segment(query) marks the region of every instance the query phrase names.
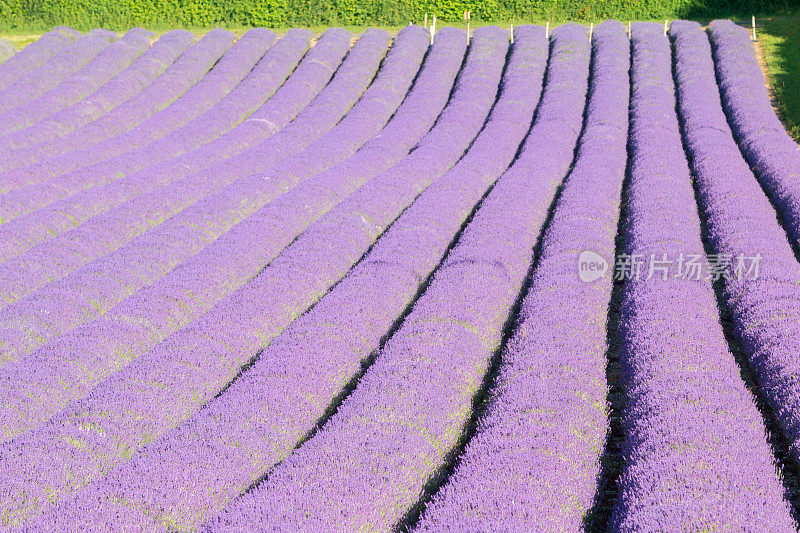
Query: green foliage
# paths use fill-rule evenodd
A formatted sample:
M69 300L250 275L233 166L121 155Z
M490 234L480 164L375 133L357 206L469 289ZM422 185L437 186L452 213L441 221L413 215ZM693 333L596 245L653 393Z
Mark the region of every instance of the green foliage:
M35 10L32 0L0 0L0 24L9 27L14 27L18 25L22 25L28 22L30 14Z
M20 26L49 26L64 24L83 29L101 26L118 29L139 25L153 25L203 27L218 25L289 27L294 26L344 25L350 26L371 25L404 25L411 21L421 22L425 13L435 14L441 22L461 22L464 10L470 10L475 22L594 20L613 18L622 19L699 18L737 15L744 16L790 8L796 0L487 0L483 1L471 0L0 0L0 29L10 29Z

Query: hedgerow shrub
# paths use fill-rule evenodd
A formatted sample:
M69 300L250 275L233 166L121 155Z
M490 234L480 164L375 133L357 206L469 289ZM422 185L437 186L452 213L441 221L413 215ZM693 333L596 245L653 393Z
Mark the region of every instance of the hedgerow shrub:
M0 0L0 29L34 25L49 26L64 24L80 29L102 26L110 28L125 28L137 25L203 26L217 25L254 26L374 25L404 25L411 21L421 22L425 13L436 14L439 21L448 22L461 21L464 10L471 10L473 20L487 22L505 21L517 22L536 20L595 20L609 18L627 19L692 18L754 14L784 10L795 4L795 0L487 0L483 1L467 0Z

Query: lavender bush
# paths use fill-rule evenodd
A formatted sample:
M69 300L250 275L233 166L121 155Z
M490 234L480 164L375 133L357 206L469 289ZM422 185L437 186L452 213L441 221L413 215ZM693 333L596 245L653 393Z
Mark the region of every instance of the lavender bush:
M71 147L72 151L63 155L70 158L69 165L60 171L73 169L87 162L99 162L112 157L123 155L132 147L147 145L181 129L186 123L196 118L213 107L245 78L273 42L275 36L267 30L256 29L250 31L237 41L209 73L178 100L174 102L167 108L121 136L96 142L86 150L78 151ZM0 180L4 192L17 189L24 186L40 182L42 178L37 180L28 172L8 172ZM3 162L2 170L15 170L20 166L13 154ZM21 154L30 153L31 149L22 149ZM50 178L54 169L49 165ZM33 161L25 160L21 162L26 164ZM124 167L120 166L120 172L124 173ZM60 162L56 158L55 165ZM225 32L220 37L225 38Z
M115 398L138 389L136 405L151 411L148 403L159 402L163 416L146 422L150 428L146 433L163 434L233 378L237 370L292 319L319 297L320 283L331 285L340 277L335 270L328 271L326 276L311 284L300 282L314 272L306 267L304 261L313 250L326 251L334 258L337 249L324 247L316 235L306 232L307 237L299 239L248 284L224 299L198 321L170 336L158 346L94 389L85 399L75 403L74 407L91 417L93 409L106 410L102 405L118 404ZM493 29L479 31L473 39L479 45L472 61L468 60L450 104L439 118L435 126L410 156L379 176L407 176L406 196L411 203L422 180L435 179L458 159L480 127L493 100L505 56L507 39L501 31ZM19 508L20 497L31 499L30 489L36 490L38 502L47 491L54 497L49 485L60 494L66 495L103 471L97 462L71 446L66 449L72 457L53 467L72 469L76 476L57 476L31 484L31 472L23 473L12 454L5 456L11 460L0 467L8 488L0 497L10 519L32 513L32 509ZM115 463L146 443L140 430L131 425L133 410L117 411L119 424L107 419L117 437L107 434L85 451L98 458L106 457ZM159 386L151 387L136 377L165 363L183 366L181 360L205 353L206 348L215 349L220 357L216 366L197 367L198 371L217 376L217 381L185 379L186 375L174 374L175 385L163 389ZM45 445L41 451L63 443L57 432L77 430L69 408L46 424L12 442L7 446L36 453L27 443L30 437ZM264 219L253 221L263 228L287 215L285 208ZM422 160L434 174L419 172L410 176L407 171L415 164L422 169ZM342 260L354 262L359 258L350 256L351 250L343 250ZM258 240L260 233L251 229L246 234ZM373 201L376 192L384 192L385 186L365 198ZM94 464L93 471L78 473L90 464ZM464 114L465 109L477 109L480 113ZM281 298L264 297L265 290ZM444 139L457 143L442 147ZM46 434L51 435L46 444L40 437ZM232 256L226 260L234 262L239 258ZM246 327L242 319L251 322Z
M236 530L248 523L264 523L276 529L314 529L333 522L343 529L373 528L385 531L401 520L457 440L470 410L470 401L500 340L502 327L528 270L534 242L556 188L569 168L582 119L589 62L587 31L580 26L566 25L555 30L545 90L533 126L513 167L499 179L436 272L429 286L336 413L312 438L270 472L266 481L229 506L224 515L208 524L209 529ZM512 143L504 159L494 160L499 135L490 122L459 166L428 189L386 234L392 250L398 250L396 236L411 237L412 252L393 257L380 247L371 268L378 271L386 261L395 277L399 271L414 280L415 269L404 262L425 250L426 235L441 229L450 236L498 174L512 161L515 151ZM528 99L528 116L518 123L518 140L524 135L538 94L523 86L525 97L508 95L514 105L505 106L502 97L492 114L501 133L520 118L519 103ZM479 176L473 158L494 165L494 175ZM503 87L513 94L519 89L509 84ZM515 38L514 52L522 40Z
M90 146L99 144L106 149L124 151L125 143L115 146L101 145L100 141L128 132L162 111L176 103L176 109L191 106L191 100L199 95L200 89L189 90L209 73L233 42L233 35L228 31L216 29L209 32L183 54L154 82L133 98L116 107L113 111L84 126L79 130L45 142L36 143L35 148L28 146L11 151L7 156L10 160L5 166L12 169L26 167L28 171L39 178L27 177L22 183L42 181L45 176L54 177L73 168L93 162ZM5 171L0 181L13 181ZM135 134L128 134L125 139L136 142ZM152 128L160 119L152 119L148 125ZM172 110L158 116L168 117ZM102 158L102 152L97 156Z
M310 223L364 181L357 180L359 166L350 165L338 183L323 175L300 187L274 205L269 205L212 243L206 242L232 226L247 204L266 203L291 167L275 169L275 179L260 174L205 198L140 239L67 278L33 294L34 305L21 303L6 310L9 318L32 307L48 308L54 305L60 309L49 326L52 335L79 324L93 313L104 315L101 321L89 323L75 331L54 349L52 345L5 368L16 399L25 395L22 374L33 359L40 361L35 366L51 365L51 383L58 383L63 375L56 367L66 370L77 362L75 356L84 357L85 338L109 334L108 325L136 322L147 325L148 339L132 345L130 335L120 335L112 339L118 352L126 342L125 357L132 358L182 326L248 280ZM401 100L427 46L423 32L412 32L400 37L375 82L351 112L331 133L348 136L355 143L388 117L392 99ZM388 140L403 139L398 127L402 124L407 136L430 126L444 101L458 65L459 49L452 38L443 40L430 57L433 62L421 76L421 90L413 89L386 131ZM321 158L331 163L344 156L343 144L327 143L327 153L318 141L295 157L294 178L309 179ZM256 239L261 244L253 246L254 225L273 218L283 225L273 224L273 239ZM167 276L132 296L130 274L142 278L156 273ZM35 418L12 406L5 421L6 430L19 423L31 424ZM95 381L108 370L108 364L121 364L117 358L109 357L103 363L103 374L96 370L86 377ZM124 282L97 292L97 277ZM57 386L40 396L40 413L46 413L50 402L44 398L59 390ZM310 198L309 192L319 190L319 183L328 183L329 195ZM376 165L384 164L360 156L355 161L370 163L369 172L377 172ZM422 98L440 105L430 110L421 109ZM92 298L93 310L81 308L80 299ZM130 262L142 262L142 271L132 273ZM66 357L63 347L78 348L73 357ZM44 384L37 378L26 383L38 389ZM173 302L153 310L151 301ZM80 298L71 298L72 308L66 307L64 297L71 294ZM157 262L170 261L161 271L154 272ZM180 309L173 306L175 297L185 300ZM399 159L404 142L393 147ZM201 251L180 263L181 255ZM429 80L436 83L434 94L428 88ZM237 258L235 267L222 258ZM105 312L114 302L124 299L120 304ZM287 211L298 212L294 217L285 217ZM84 369L88 371L92 364L85 360ZM411 116L423 126L408 122ZM380 151L384 156L392 152L388 148ZM400 89L394 93L386 90L391 87ZM177 263L178 267L169 272L170 266ZM310 174L301 176L300 168Z
M340 374L327 376L319 375L313 384L310 380L311 367L299 363L301 357L315 358L326 344L324 336L315 335L304 327L300 330L294 327L274 340L260 358L259 363L245 375L254 380L263 370L263 365L274 353L287 362L287 372L269 393L267 410L256 409L230 417L229 430L236 434L220 432L217 446L201 452L206 460L192 465L184 464L184 472L192 471L195 481L192 485L206 487L207 499L187 503L172 499L173 489L188 482L188 477L177 475L181 468L164 472L155 479L150 465L175 453L186 444L197 449L207 424L216 412L226 412L234 403L255 401L251 394L263 388L242 387L239 382L209 409L201 412L199 427L197 420L165 436L159 446L146 450L134 470L124 464L119 475L111 476L70 504L71 508L92 498L102 498L103 493L120 489L118 479L140 479L135 486L129 482L129 497L150 508L168 506L161 513L163 522L184 524L185 519L176 514L191 505L193 525L197 526L200 508L209 515L213 505L218 512L227 499L235 496L289 450L294 442L307 430L336 391L327 382L337 383L343 378ZM487 124L464 159L440 180L452 183L459 179L473 179L477 191L499 173L513 156L520 138L524 135L538 95L538 88L529 86L530 76L541 78L545 58L542 34L531 36L523 27L518 33L517 44L505 74L503 92ZM380 262L370 256L352 272L304 318L307 325L334 320L343 314L353 320L366 303L365 298L372 302L388 301L393 304L394 312L379 318L388 326L402 310L403 302L395 298L396 285L384 285L376 292L364 291L362 271L371 272ZM286 426L290 423L295 429L282 435L269 434L280 443L280 454L262 458L257 465L250 466L249 454L257 450L256 444L265 442L262 433L269 427ZM286 417L299 412L288 407L296 404L298 394L313 394L322 400L317 406L302 414L302 420ZM448 43L450 47L463 48L464 38L462 32L441 32L436 38L434 49ZM223 469L229 477L224 494L218 482L213 482L204 475L212 465L222 475ZM380 328L370 332L361 324L353 331L343 323L345 330L358 337L369 334L377 340L382 334ZM468 63L459 81L459 89L469 86L474 67ZM490 148L489 139L496 140L500 131L510 136L504 142L491 145L498 152L487 157ZM237 450L231 450L225 444L228 438L248 444ZM479 33L472 44L476 55L483 53ZM346 364L355 371L359 363L358 355L354 354ZM440 254L432 250L427 262L434 266ZM295 392L297 379L309 385L309 389ZM440 249L446 247L447 229L443 228ZM413 106L419 110L427 94L419 94L420 100ZM475 160L487 163L486 168L474 169ZM459 90L453 99L468 96L469 91ZM371 154L366 164L382 152L370 150ZM408 116L397 126L408 125L413 116ZM396 275L396 269L387 269L386 276ZM397 223L409 228L404 216ZM471 201L468 194L460 202L464 205ZM275 418L272 422L260 419L265 415ZM467 102L454 101L451 105L459 107ZM449 227L459 225L455 216ZM292 347L289 353L275 349ZM480 143L480 156L473 152ZM299 370L305 370L305 375L297 375ZM161 490L151 490L155 483ZM433 69L430 74L436 75L439 69ZM319 370L332 369L329 364ZM417 96L412 90L408 98ZM309 341L296 344L301 338ZM145 486L152 487L142 494ZM376 246L386 241L382 238Z
M625 397L622 416L624 464L610 527L623 530L702 529L749 529L788 531L794 527L765 434L763 422L725 340L710 279L682 277L675 262L665 271L651 276L630 276L623 284L618 336L621 386ZM660 24L640 23L633 26L631 81L632 85L629 184L623 233L625 253L674 258L675 254L696 255L706 262L699 219L676 112L670 44Z
M127 66L149 48L152 34L142 29L131 29L121 38L106 48L82 68L64 79L57 85L36 99L13 108L0 114L0 135L5 135L26 127L56 112L77 102L91 94Z
M33 266L25 257L36 255L51 263L50 268L54 268L63 275L69 272L64 266L64 258L43 250L60 248L64 242L73 240L76 233L87 233L99 230L106 234L112 226L110 221L127 219L128 224L124 224L119 229L135 235L142 232L149 226L155 224L211 191L207 187L217 188L222 185L211 172L207 171L192 176L164 190L153 185L152 180L140 175L129 176L122 186L106 191L93 191L78 200L94 197L98 192L102 193L101 198L108 202L114 202L114 192L132 197L135 201L124 204L103 213L102 217L94 217L89 224L85 224L40 245L27 252L24 257L18 257L11 261L6 261L0 268L10 268L11 263L20 262ZM38 273L27 281L20 280L22 286L14 282L9 283L8 288L18 287L15 299L29 292L47 280ZM122 243L118 239L125 236L121 235L116 239L103 245L103 241L94 241L99 248L95 253L102 251L108 252L118 247ZM328 120L333 122L342 115L353 101L338 102L339 108L334 108L333 115ZM73 257L79 262L75 266L83 264L93 257L79 253ZM359 87L352 87L349 94L354 101L360 93ZM361 67L374 70L377 66L378 59L373 57L372 64ZM293 145L285 150L297 150L303 146ZM27 272L19 268L18 275L25 277ZM174 195L190 196L179 203L179 198ZM197 181L205 181L206 189L201 188ZM187 187L188 183L192 183L192 177L196 189ZM373 52L376 44L373 39L372 48L365 46ZM227 163L229 168L234 166L235 162L231 161ZM161 214L154 213L153 209L162 210ZM228 180L232 180L234 176L228 173ZM150 191L146 196L141 193ZM262 154L266 160L268 154ZM33 269L27 269L30 274Z
M50 286L34 293L28 299L15 302L14 307L0 311L7 319L2 336L31 339L34 347L42 332L15 329L21 315L23 323L39 322L31 316L31 312L51 316L48 309L55 305L60 310L51 318L66 322L104 312L110 304L153 281L219 235L268 200L270 196L249 198L244 206L239 198L229 202L226 192L197 201L237 176L230 172L216 180L213 173L201 172L170 186L136 198L132 202L103 215L4 264L0 268L11 268L23 275L31 273L13 265L21 263L32 266L30 256L47 256L51 266L63 274L68 273L67 262L71 257L55 252L42 254L43 249L55 250L65 242L75 242L77 234L103 233L104 240L94 240L99 246L93 251L101 254L114 249L114 228L119 232L116 242L121 244L146 229L137 219L146 219L150 226L157 226L165 217L153 216L153 210L166 207L175 211L196 201L186 216L172 217L163 228L159 226L142 240L77 272L65 283ZM378 94L384 94L386 86L399 85L402 90L395 93L395 102L399 103L418 66L427 43L410 40L411 52L416 45L417 54L404 54L405 42L401 37L398 57L388 63L387 73L373 87ZM348 131L355 148L388 118L392 110L390 106L379 109L384 116L369 113L378 99L370 95L364 105L356 105L354 123L368 126L356 131L345 120L337 126L337 132ZM271 157L278 160L303 147L303 139L292 135L291 128L276 136L278 150L261 152L263 162ZM312 107L315 111L303 130L310 136L318 134L311 126L326 127L326 111L332 114L342 111L342 101L325 101L325 91L322 101ZM370 73L377 67L378 58L375 53L385 41L379 34L377 40L366 37L365 45L353 55L354 62ZM113 278L116 272L123 275L126 283L111 294L94 283L85 284L100 277ZM141 260L144 252L152 259L142 264L142 271L138 274L120 265L128 265L130 260ZM292 185L291 177L299 181L302 176L281 176L277 185L285 189ZM87 260L85 248L72 255L79 266ZM50 319L45 338L58 334L59 329ZM348 152L340 143L330 157L344 157ZM72 310L62 297L71 293ZM93 294L88 294L77 287L87 287ZM271 198L280 192L271 187ZM302 122L295 121L292 125L302 127ZM163 255L165 245L172 249ZM64 285L72 285L72 289L64 290ZM12 358L17 354L11 351L7 356ZM23 348L27 343L23 341L17 345ZM350 82L353 91L358 86ZM339 96L349 96L347 90Z
M70 28L60 26L43 35L0 65L0 91L4 90L27 73L35 69L76 39L80 34Z
M606 432L606 319L612 286L611 276L583 283L577 272L581 250L590 250L609 263L613 262L615 232L627 157L629 44L626 31L619 22L606 22L594 28L590 92L585 121L573 169L567 179L542 242L528 292L523 301L513 336L503 351L496 384L489 397L486 412L451 478L427 507L417 530L423 531L484 530L578 530L594 499L601 450Z
M764 78L755 56L748 32L729 21L713 21L709 26L708 35L710 39L715 59L715 71L723 106L731 128L743 154L782 217L788 234L795 248L800 244L800 186L797 181L800 176L800 148L787 133L774 111L768 95Z
M62 176L36 189L36 194L25 194L25 198L34 201L36 205L46 204L49 197L65 197L0 226L0 233L5 241L0 247L0 260L5 260L30 248L46 239L72 229L77 224L107 211L142 192L158 188L159 180L175 179L188 173L193 165L188 161L198 161L199 151L208 152L220 147L221 141L234 136L237 127L220 138L180 157L167 160L168 164L152 164L120 183L99 188L91 187L92 183L101 183L111 175L102 172L98 165ZM259 64L267 68L260 69L261 76L250 74L260 86L257 92L250 88L244 92L251 94L262 94L265 99L284 80L307 48L310 34L304 31L290 31L281 41L270 49ZM288 121L293 107L285 102L286 88L291 92L294 85L301 84L311 92L315 86L320 88L323 82L304 76L304 66L311 64L317 70L327 70L330 61L338 62L344 53L346 41L344 36L332 40L324 37L283 87L258 110L275 107L284 112L274 118L276 123L281 124L278 120ZM147 149L141 149L142 159L148 160ZM221 158L226 155L223 149L214 152ZM234 113L236 109L226 109L232 106L223 106L221 110ZM106 169L113 170L113 165L107 164ZM26 210L33 209L29 201ZM326 51L333 58L325 58ZM131 187L139 182L141 187Z
M797 368L795 328L792 317L800 316L800 294L798 290L800 270L786 233L779 223L774 209L736 144L732 130L736 130L736 120L728 122L716 83L714 63L706 36L695 24L685 23L673 30L676 53L676 67L681 109L687 146L696 176L699 204L706 218L709 246L718 254L761 254L759 279L743 279L732 274L722 277L723 296L730 311L733 329L742 345L748 364L759 386L759 391L773 411L778 425L789 445L789 452L796 460L798 456L797 389L792 376ZM739 41L738 33L726 29L723 23L715 20L713 38L719 51L728 45L727 40ZM718 71L734 71L734 65L724 63L724 56L717 56ZM751 55L740 55L736 60L748 66ZM789 184L788 174L779 178Z
M287 31L281 38L261 27L239 37L219 28L198 39L179 29L156 39L145 30L78 32L58 27L0 64L0 526L8 530L563 531L798 530L797 467L800 462L800 389L796 387L800 225L800 150L787 136L770 107L746 31L727 21L672 23L668 39L661 24L633 23L631 39L622 24L610 20L593 28L564 24L549 34L537 26L437 31L411 25L396 33L367 29L357 40L344 29Z
M113 43L117 38L116 34L102 29L95 29L70 44L51 57L37 68L28 72L10 85L0 91L0 113L7 112L36 99L55 87L65 78L72 74L88 63Z
M156 81L174 61L190 47L194 40L193 34L185 30L173 30L165 34L126 68L88 96L65 109L55 112L33 125L0 138L0 146L4 153L33 144L40 144L58 136L62 136L100 117L141 92L146 87ZM84 68L91 67L94 62Z

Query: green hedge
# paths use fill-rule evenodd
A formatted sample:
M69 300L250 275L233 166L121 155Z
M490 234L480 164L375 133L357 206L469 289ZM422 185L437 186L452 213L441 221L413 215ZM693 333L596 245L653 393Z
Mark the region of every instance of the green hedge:
M264 26L277 27L331 25L403 25L411 21L421 22L424 13L435 13L442 22L460 21L464 10L471 10L473 20L487 22L594 20L609 18L621 19L702 18L782 11L796 4L796 0L490 0L482 1L460 0L111 0L0 0L0 28L40 26L45 27L64 24L83 29L101 26L118 29L139 25L204 27L220 24L232 26Z

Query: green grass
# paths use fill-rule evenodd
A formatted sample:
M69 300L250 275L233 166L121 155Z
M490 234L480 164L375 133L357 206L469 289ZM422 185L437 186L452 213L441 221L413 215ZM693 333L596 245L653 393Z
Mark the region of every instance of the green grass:
M767 19L758 22L762 27L759 38L763 46L766 66L781 116L786 128L796 141L800 142L800 14L790 16Z

